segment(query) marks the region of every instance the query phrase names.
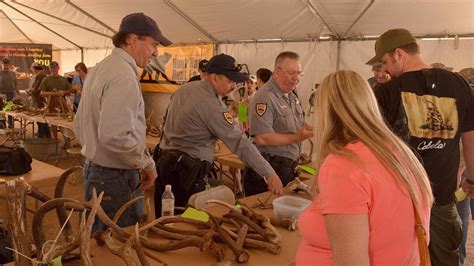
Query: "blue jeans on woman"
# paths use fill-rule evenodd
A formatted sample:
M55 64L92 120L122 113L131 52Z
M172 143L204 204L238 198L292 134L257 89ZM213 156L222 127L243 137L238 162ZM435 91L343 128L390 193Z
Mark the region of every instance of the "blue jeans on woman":
M83 173L85 198L87 202L92 199L92 192L94 187L98 195L104 190L101 206L108 217L112 219L118 210L126 203L132 199L144 195L140 190L140 176L138 170L124 170L105 167L94 164L87 160L84 166L84 171ZM144 214L144 200L140 200L126 209L116 224L122 227L136 224ZM96 216L92 229L92 233L99 231L104 231L108 227Z

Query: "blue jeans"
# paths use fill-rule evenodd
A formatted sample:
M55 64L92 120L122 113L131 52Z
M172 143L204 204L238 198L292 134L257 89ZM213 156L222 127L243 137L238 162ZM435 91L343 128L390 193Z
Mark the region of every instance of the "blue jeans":
M471 199L472 198L468 197L462 201L457 203L456 207L462 223L462 241L459 247L459 265L464 265L464 263L466 256L466 246L468 231L469 225L470 205Z
M92 191L95 187L98 196L104 190L104 194L101 205L108 217L112 219L121 206L122 206L133 198L143 195L139 188L140 186L140 178L138 170L123 170L104 167L94 164L87 160L84 166L84 190L86 202L92 198ZM122 227L136 224L144 214L144 202L141 200L128 208L122 215L116 224ZM104 231L107 227L96 216L92 229L92 233L99 231Z

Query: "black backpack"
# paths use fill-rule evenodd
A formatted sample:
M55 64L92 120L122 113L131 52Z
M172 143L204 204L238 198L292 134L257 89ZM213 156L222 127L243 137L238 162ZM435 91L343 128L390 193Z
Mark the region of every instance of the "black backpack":
M1 226L0 227L0 265L2 265L13 261L14 260L12 251L8 249L6 249L6 247L13 248L11 236L9 235L7 229Z
M19 175L24 174L32 170L31 166L32 160L31 156L22 148L18 147L11 148L6 146L0 145L0 174L7 175Z

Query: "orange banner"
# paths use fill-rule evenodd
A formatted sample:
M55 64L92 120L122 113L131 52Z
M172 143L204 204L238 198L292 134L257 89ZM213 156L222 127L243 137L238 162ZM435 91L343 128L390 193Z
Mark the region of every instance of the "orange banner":
M182 84L189 80L193 76L198 74L198 64L201 59L210 59L213 55L214 48L212 44L207 44L203 45L187 46L165 47L158 47L158 56L152 60L148 66L144 70L139 71L139 75L142 91L151 92L161 92L172 93Z

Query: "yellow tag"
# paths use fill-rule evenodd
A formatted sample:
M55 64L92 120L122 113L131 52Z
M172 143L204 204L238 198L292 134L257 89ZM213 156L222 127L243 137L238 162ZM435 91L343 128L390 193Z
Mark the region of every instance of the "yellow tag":
M205 212L200 211L195 209L191 207L188 207L185 211L181 216L181 217L186 218L188 218L200 221L207 222L209 219L209 215Z
M463 201L466 197L468 193L466 192L461 188L459 188L455 193L455 195L457 202Z
M50 265L53 266L62 266L62 261L61 256L59 256L54 259L52 261Z

